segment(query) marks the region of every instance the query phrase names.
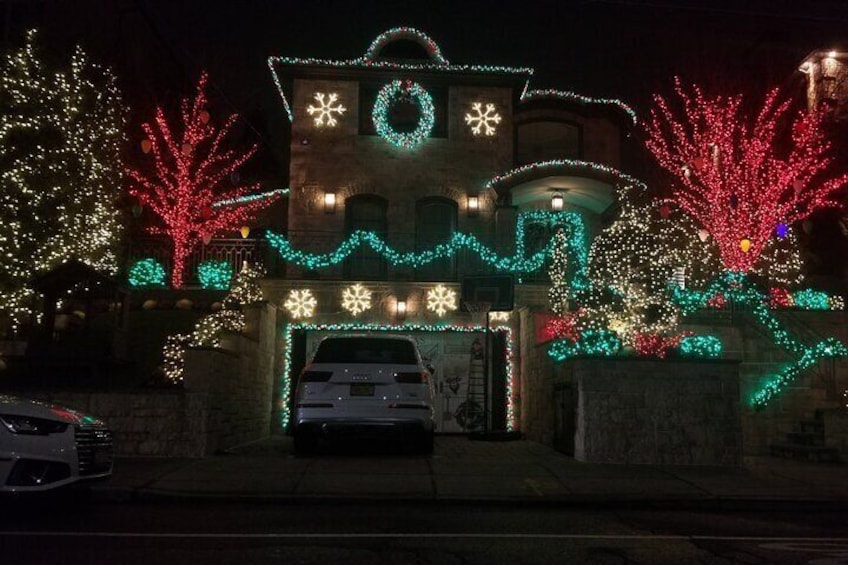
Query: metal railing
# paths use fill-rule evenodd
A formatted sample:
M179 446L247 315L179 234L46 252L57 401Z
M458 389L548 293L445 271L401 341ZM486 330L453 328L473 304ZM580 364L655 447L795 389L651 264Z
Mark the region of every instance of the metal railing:
M203 262L211 259L229 262L235 273L240 271L244 263L261 264L269 271L269 276L282 276L278 265L267 258L268 244L264 239L252 238L221 238L212 240L207 244L197 244L186 260L185 283L190 286L199 284L197 267ZM131 240L127 255L127 265L131 265L136 261L146 258L153 258L163 265L167 273L170 273L172 262L172 245L167 237L157 237L145 236Z

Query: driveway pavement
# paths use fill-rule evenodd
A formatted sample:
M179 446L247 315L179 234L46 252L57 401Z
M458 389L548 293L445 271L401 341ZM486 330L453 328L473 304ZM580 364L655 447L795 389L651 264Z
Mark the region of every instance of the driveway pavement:
M689 466L613 465L582 463L542 445L528 441L486 442L459 436L437 438L434 455L426 456L384 450L366 453L331 448L308 458L294 457L290 437L275 436L206 459L118 458L112 480L91 486L95 497L118 501L184 497L283 502L292 501L411 501L552 504L630 505L743 507L808 504L848 509L848 484L845 465L796 462L764 457L747 459L741 468Z

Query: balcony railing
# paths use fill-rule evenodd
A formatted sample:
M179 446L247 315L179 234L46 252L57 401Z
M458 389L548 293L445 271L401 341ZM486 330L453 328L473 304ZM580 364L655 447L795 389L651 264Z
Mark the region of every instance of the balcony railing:
M461 249L451 258L438 259L426 265L418 266L393 266L366 245L357 249L345 260L335 265L312 270L293 264L288 264L265 238L230 239L212 239L209 244L198 244L186 260L186 285L198 285L197 267L201 262L211 259L228 261L237 273L245 262L258 263L264 266L269 277L297 279L342 280L370 280L460 282L465 275L495 274L497 270L481 260L476 251ZM348 236L343 233L323 231L291 231L284 233L295 249L314 254L332 253ZM132 240L128 255L128 265L147 256L156 259L170 272L172 249L168 239L161 237L144 237ZM443 242L445 238L423 237L405 232L391 232L382 238L393 248L399 251L423 251ZM549 279L546 266L536 272L515 277L517 282L532 283L547 283Z
M207 260L216 260L229 262L236 273L240 271L244 263L263 264L269 271L269 276L280 276L275 263L268 261L266 257L268 245L264 239L221 238L211 240L209 244L198 244L186 259L185 284L189 286L199 285L197 266ZM128 265L132 265L135 261L145 258L152 258L160 262L169 274L172 266L172 245L166 237L141 237L132 240L128 252ZM276 270L271 272L270 266Z

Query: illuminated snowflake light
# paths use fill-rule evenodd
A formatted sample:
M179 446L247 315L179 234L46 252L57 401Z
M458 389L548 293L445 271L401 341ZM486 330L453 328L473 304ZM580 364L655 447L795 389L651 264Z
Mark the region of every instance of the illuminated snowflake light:
M288 310L292 317L296 319L301 318L310 318L314 313L318 302L309 289L303 289L301 290L291 290L288 295L287 299L284 303L284 307Z
M307 111L310 116L316 115L314 121L316 127L321 127L325 125L325 119L327 127L335 127L338 123L333 114L342 115L347 109L341 104L334 105L338 100L338 93L324 94L326 93L316 92L314 98L318 105L316 106L311 105L307 106Z
M372 304L371 299L372 292L360 284L355 284L344 289L342 295L342 307L355 316L371 308Z
M449 311L454 311L457 309L456 296L456 292L442 285L438 285L427 292L427 309L434 312L440 317Z
M484 111L482 102L474 102L472 105L472 113L465 114L465 121L470 127L473 134L478 136L482 133L488 136L493 136L496 132L496 125L501 122L501 116L496 112L495 105L491 103L487 103Z

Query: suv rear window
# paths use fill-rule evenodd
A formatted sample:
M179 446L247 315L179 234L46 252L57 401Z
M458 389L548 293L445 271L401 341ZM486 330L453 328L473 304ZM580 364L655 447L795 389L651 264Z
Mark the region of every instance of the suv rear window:
M328 338L321 342L313 360L316 363L366 363L389 364L417 364L418 361L413 343L407 340L360 337L353 338Z

